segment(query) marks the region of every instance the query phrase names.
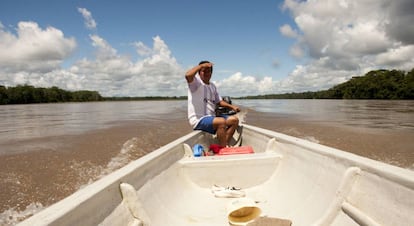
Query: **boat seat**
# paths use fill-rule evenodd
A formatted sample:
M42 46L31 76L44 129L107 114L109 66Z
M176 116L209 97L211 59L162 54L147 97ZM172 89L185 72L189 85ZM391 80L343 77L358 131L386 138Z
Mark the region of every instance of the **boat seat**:
M281 154L274 152L262 152L250 154L225 155L220 157L220 155L199 157L193 157L191 148L188 144L184 144L185 156L178 163L181 167L185 175L193 182L201 187L211 187L212 184L231 184L238 187L246 188L258 185L263 183L271 177L275 173L282 158ZM231 162L230 165L227 163Z

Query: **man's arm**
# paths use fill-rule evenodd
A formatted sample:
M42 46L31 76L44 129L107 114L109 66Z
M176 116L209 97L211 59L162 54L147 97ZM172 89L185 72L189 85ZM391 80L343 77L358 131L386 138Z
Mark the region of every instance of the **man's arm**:
M211 67L214 65L211 63L203 63L205 64L198 65L192 68L186 72L185 77L188 83L191 83L194 79L195 76L199 70L205 67Z
M232 105L223 100L222 99L219 103L220 106L224 107L229 108L237 112L240 112L240 108L238 106Z

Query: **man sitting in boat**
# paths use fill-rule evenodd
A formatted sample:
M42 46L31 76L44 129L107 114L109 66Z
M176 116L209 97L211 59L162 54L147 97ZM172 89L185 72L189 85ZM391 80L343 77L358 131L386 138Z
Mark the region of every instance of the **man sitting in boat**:
M210 80L212 75L213 65L210 61L201 61L198 65L187 71L185 75L188 85L188 119L194 130L201 130L213 134L217 134L220 146L224 147L228 146L229 142L238 126L239 120L236 115L220 115L216 116L215 110L217 106L225 107L231 109L235 112L239 112L240 108L225 101L224 101L218 93L216 86ZM197 72L199 76L196 76Z

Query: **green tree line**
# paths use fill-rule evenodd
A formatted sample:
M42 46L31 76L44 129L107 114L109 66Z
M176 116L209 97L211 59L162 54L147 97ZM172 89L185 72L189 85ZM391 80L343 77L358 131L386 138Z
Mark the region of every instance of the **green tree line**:
M15 87L6 87L0 85L0 104L19 104L42 103L72 102L100 101L104 99L98 92L94 91L83 90L77 91L67 91L54 86L50 88L37 88L33 86L27 85L19 85Z
M273 94L241 97L240 99L414 99L414 67L410 72L406 72L398 70L379 70L371 71L362 76L354 77L348 81L326 90L311 92L312 91L297 93Z
M414 68L408 72L397 70L379 70L371 71L363 76L354 77L348 81L326 90L311 92L312 91L297 93L272 94L253 96L240 97L237 99L414 99ZM186 96L172 97L157 96L137 97L103 97L96 91L81 90L79 91L67 91L54 86L50 88L38 88L28 85L19 85L15 87L7 87L0 85L0 104L18 104L41 103L72 102L101 101L149 100L179 100L186 99Z

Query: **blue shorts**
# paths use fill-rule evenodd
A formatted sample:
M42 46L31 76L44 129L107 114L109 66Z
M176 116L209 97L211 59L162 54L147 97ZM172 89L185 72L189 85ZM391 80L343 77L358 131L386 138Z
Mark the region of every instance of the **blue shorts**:
M204 116L199 122L194 129L195 130L200 130L213 134L217 133L213 126L213 121L215 117L216 116ZM228 117L227 115L219 116L219 117L223 117L223 118L227 119Z

